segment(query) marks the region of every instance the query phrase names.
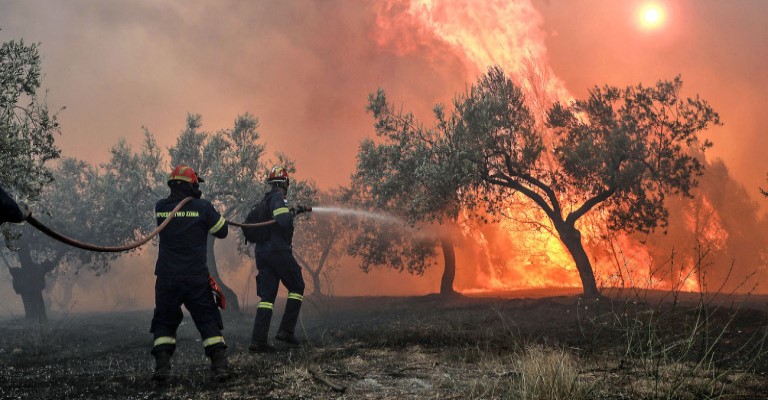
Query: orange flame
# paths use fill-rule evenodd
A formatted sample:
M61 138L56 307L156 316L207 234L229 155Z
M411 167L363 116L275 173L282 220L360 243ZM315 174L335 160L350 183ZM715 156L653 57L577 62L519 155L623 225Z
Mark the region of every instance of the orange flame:
M402 54L418 51L432 51L433 47L448 48L466 61L469 81L491 65L499 65L522 86L532 110L540 112L555 101L566 103L572 99L561 80L555 76L549 64L542 26L543 18L529 0L492 0L479 2L472 0L390 0L379 5L375 40L381 46L389 47ZM557 237L549 220L544 215L523 222L507 219L490 225L475 224L466 211L458 222L465 239L465 245L457 250L457 289L466 293L531 288L562 287L581 287L581 281L571 255ZM654 260L661 259L637 239L626 235L609 236L597 217L594 222L582 222L582 237L587 253L591 254L596 280L606 286L631 287L700 291L699 274L692 259L687 259L682 266L669 266ZM716 218L711 218L697 232L714 240L724 240L724 231ZM527 213L536 212L535 205L529 203ZM701 216L691 215L692 221ZM510 214L521 211L510 210Z

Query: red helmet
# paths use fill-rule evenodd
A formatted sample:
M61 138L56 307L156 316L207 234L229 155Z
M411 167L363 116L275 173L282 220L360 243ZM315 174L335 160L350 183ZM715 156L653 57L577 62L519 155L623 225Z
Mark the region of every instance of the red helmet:
M193 168L187 166L183 164L181 164L174 169L169 178L169 181L176 180L184 181L189 183L196 184L200 182L204 182L203 178L199 178Z
M289 183L289 177L288 173L284 168L279 166L275 166L270 170L267 181L269 183L276 183L278 182Z

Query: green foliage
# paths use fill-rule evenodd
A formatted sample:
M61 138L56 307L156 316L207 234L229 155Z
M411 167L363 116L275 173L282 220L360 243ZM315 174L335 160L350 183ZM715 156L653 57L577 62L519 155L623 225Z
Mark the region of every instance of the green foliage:
M34 199L45 184L51 180L51 175L45 166L46 162L59 156L60 150L54 145L54 134L59 132L59 127L55 113L49 112L46 101L38 98L38 90L41 84L41 61L37 44L27 45L22 41L9 41L0 45L0 184L22 197Z
M156 226L152 211L154 203L158 197L164 175L161 171L162 155L152 135L145 131L145 143L137 153L122 140L112 148L109 162L96 166L71 158L65 158L52 169L52 181L43 188L35 212L36 217L51 228L77 240L99 245L112 246L132 242L149 233ZM13 227L22 235L16 246L29 254L29 260L48 265L48 269L58 275L77 274L83 268L89 268L99 274L108 270L110 262L121 255L116 253L100 253L81 250L53 240L24 224L20 227Z
M559 176L570 193L587 202L598 200L610 211L609 227L616 230L648 232L659 225L666 226L667 212L664 203L665 196L671 194L690 196L691 189L697 185L697 177L703 173L704 166L701 155L712 146L712 142L699 140L697 134L711 125L720 124L719 117L706 102L698 98L681 98L680 91L683 84L679 76L672 81L661 81L651 88L639 85L621 90L613 87L594 88L586 100L577 100L567 107L557 104L550 111L549 124L559 136L554 151L560 167Z
M440 221L444 218L454 219L459 212L461 176L455 172L456 166L444 162L442 150L438 147L440 136L439 126L434 129L427 129L415 123L413 115L395 111L394 107L387 102L384 92L380 90L375 94L370 95L368 109L376 120L375 124L376 134L384 140L379 143L366 139L360 145L356 172L353 176L353 189L356 196L369 206L376 209L383 210L402 216L412 222L430 220ZM435 111L439 116L442 109L438 107Z
M99 232L105 217L100 202L105 191L98 187L100 181L98 169L84 162L71 158L64 158L51 172L52 181L42 189L34 214L36 218L53 229L77 240L100 243L103 239ZM88 252L64 244L49 238L27 224L9 227L16 239L10 243L14 255L22 269L26 271L38 271L42 274L52 273L56 275L75 274L86 264L94 270L100 272L106 269L109 261L115 257L113 254Z
M118 216L131 213L124 209L117 213L109 208L109 198L114 193L109 187L105 187L98 168L73 158L64 158L53 170L53 181L44 188L38 205L43 215L38 217L54 229L78 240L109 245L105 240L117 240L121 220ZM76 273L78 269L86 265L98 272L106 270L110 260L117 258L114 254L96 253L78 249L53 240L29 228L23 236L33 253L35 259L59 260L64 261L64 267L57 270L57 274ZM129 228L128 233L123 233L123 237L133 234L133 228Z
M484 200L492 211L498 211L506 199L502 195L491 198L488 194L507 194L518 191L531 199L555 221L572 224L598 204L610 213L610 227L618 230L646 232L666 223L665 195L681 193L688 196L702 170L701 153L711 146L710 141L699 142L697 133L720 121L718 116L704 100L680 97L682 82L678 76L672 81L663 81L652 87L637 86L620 89L612 87L594 88L586 100L577 100L569 105L555 104L548 112L548 125L551 131L536 129L533 117L526 107L520 89L497 68L493 68L473 85L468 95L457 97L455 113L449 124L444 147L457 163L466 160L477 165L477 172L468 186L485 194ZM551 152L544 146L544 142L552 142Z
M99 204L94 204L104 215L106 221L110 221L109 227L101 228L110 230L102 232L104 236L119 241L129 241L145 235L156 227L153 211L155 201L166 194L165 181L167 176L163 166L164 162L161 150L150 132L144 127L144 142L139 151L135 152L124 140L120 140L110 151L111 155L110 161L101 165L98 185L93 190L103 191Z
M454 174L446 173L445 169L453 169L453 165L439 162L440 153L436 147L441 134L435 129L427 129L416 123L413 115L396 110L387 100L382 89L370 95L368 109L374 116L376 133L382 140L364 140L359 147L357 165L350 187L345 189L340 196L343 202L360 208L398 216L409 222L410 226L388 224L367 220L352 221L352 227L356 232L350 239L347 253L360 259L362 269L367 272L374 266L387 266L399 271L421 274L434 262L438 242L437 237L415 236L412 227L419 222L434 222L455 221L460 209L460 196L459 187ZM434 111L439 115L443 110L438 107Z
M445 135L440 140L441 163L459 166L451 171L460 183L459 187L464 189L464 202L469 208L484 207L495 215L508 206L513 191L520 191L526 194L541 192L548 194L547 184L556 187L556 181L544 162L545 151L543 134L535 129L535 118L526 105L522 91L497 67L490 69L488 73L480 77L467 93L458 96L454 101L455 110L449 119L437 114L439 125L444 126Z
M447 115L442 106L435 106L435 127L426 130L410 113L396 112L381 90L369 97L369 109L376 119L375 128L382 143L366 140L360 146L357 171L353 177L352 191L373 207L393 211L414 221L455 217L460 209L484 209L493 217L503 216L510 205L521 195L532 201L548 218L573 256L587 292L591 295L597 292L588 257L584 252L576 222L598 206L607 216L609 228L629 232L650 232L659 226L666 227L668 214L664 201L666 196L678 194L689 196L704 168L701 156L712 144L698 139L698 134L710 126L720 124L719 117L703 99L681 97L682 80L662 81L651 87L638 86L619 89L614 87L594 88L586 100L577 100L568 105L556 104L547 112L547 126L541 126L527 106L522 90L498 67L492 67L467 92L457 96L451 113Z
M435 264L434 258L436 254L435 248L438 243L435 238L415 235L415 228L407 224L380 223L380 221L362 218L353 218L347 220L345 224L350 232L347 248L347 253L351 256L359 259L361 269L366 272L375 267L385 266L400 271L407 271L413 274L423 274L426 268ZM369 196L374 196L359 186L359 181L353 181L353 185L349 188L342 189L339 198L341 203L356 208L377 211L385 211L394 214L401 209L394 207L387 209L374 206L374 200Z
M212 201L225 218L240 221L244 220L252 204L260 198L266 189L265 183L264 145L259 142L258 119L247 113L236 118L233 128L213 133L201 131L202 119L201 115L188 115L186 128L178 137L176 145L169 149L172 166L186 164L194 168L205 181L201 186L204 197Z

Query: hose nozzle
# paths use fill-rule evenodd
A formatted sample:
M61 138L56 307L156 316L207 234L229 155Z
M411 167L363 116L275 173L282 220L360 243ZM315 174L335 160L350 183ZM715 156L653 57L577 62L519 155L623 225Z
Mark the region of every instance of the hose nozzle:
M298 215L305 212L310 212L312 211L312 207L309 206L299 205L294 208L295 215Z

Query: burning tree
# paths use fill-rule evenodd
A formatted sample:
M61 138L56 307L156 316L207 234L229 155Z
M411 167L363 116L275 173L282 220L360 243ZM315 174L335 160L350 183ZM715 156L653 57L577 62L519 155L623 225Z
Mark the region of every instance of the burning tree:
M717 292L750 291L767 277L765 244L768 238L768 227L757 203L742 184L735 180L722 160L707 161L707 172L701 179L692 199L676 199L668 203L670 214L669 232L663 237L651 235L643 241L649 248L656 249L655 253L662 255L674 254L674 263L690 269L700 292L712 291ZM655 263L661 266L664 259Z
M585 296L599 296L591 262L584 248L578 224L586 213L598 210L606 215L609 230L629 232L648 232L666 226L668 214L664 201L668 195L681 194L689 197L705 167L695 155L711 147L710 141L699 141L698 134L709 126L720 124L718 114L701 98L681 98L682 81L679 77L648 87L638 85L621 89L609 86L593 88L586 99L566 104L555 103L548 111L546 128L536 124L535 117L526 105L523 93L499 67L493 67L465 92L454 99L454 111L447 116L442 106L435 107L436 124L430 130L414 124L412 114L396 112L381 90L370 98L370 108L375 115L377 134L390 143L410 143L399 147L406 152L404 156L391 155L393 160L411 159L407 165L389 164L400 171L404 166L424 186L417 188L423 208L440 210L444 199L459 199L458 205L469 208L483 208L492 215L501 216L510 203L524 197L544 213L573 259L580 276ZM376 185L377 189L386 193L387 185ZM416 203L405 203L405 207L417 207Z

